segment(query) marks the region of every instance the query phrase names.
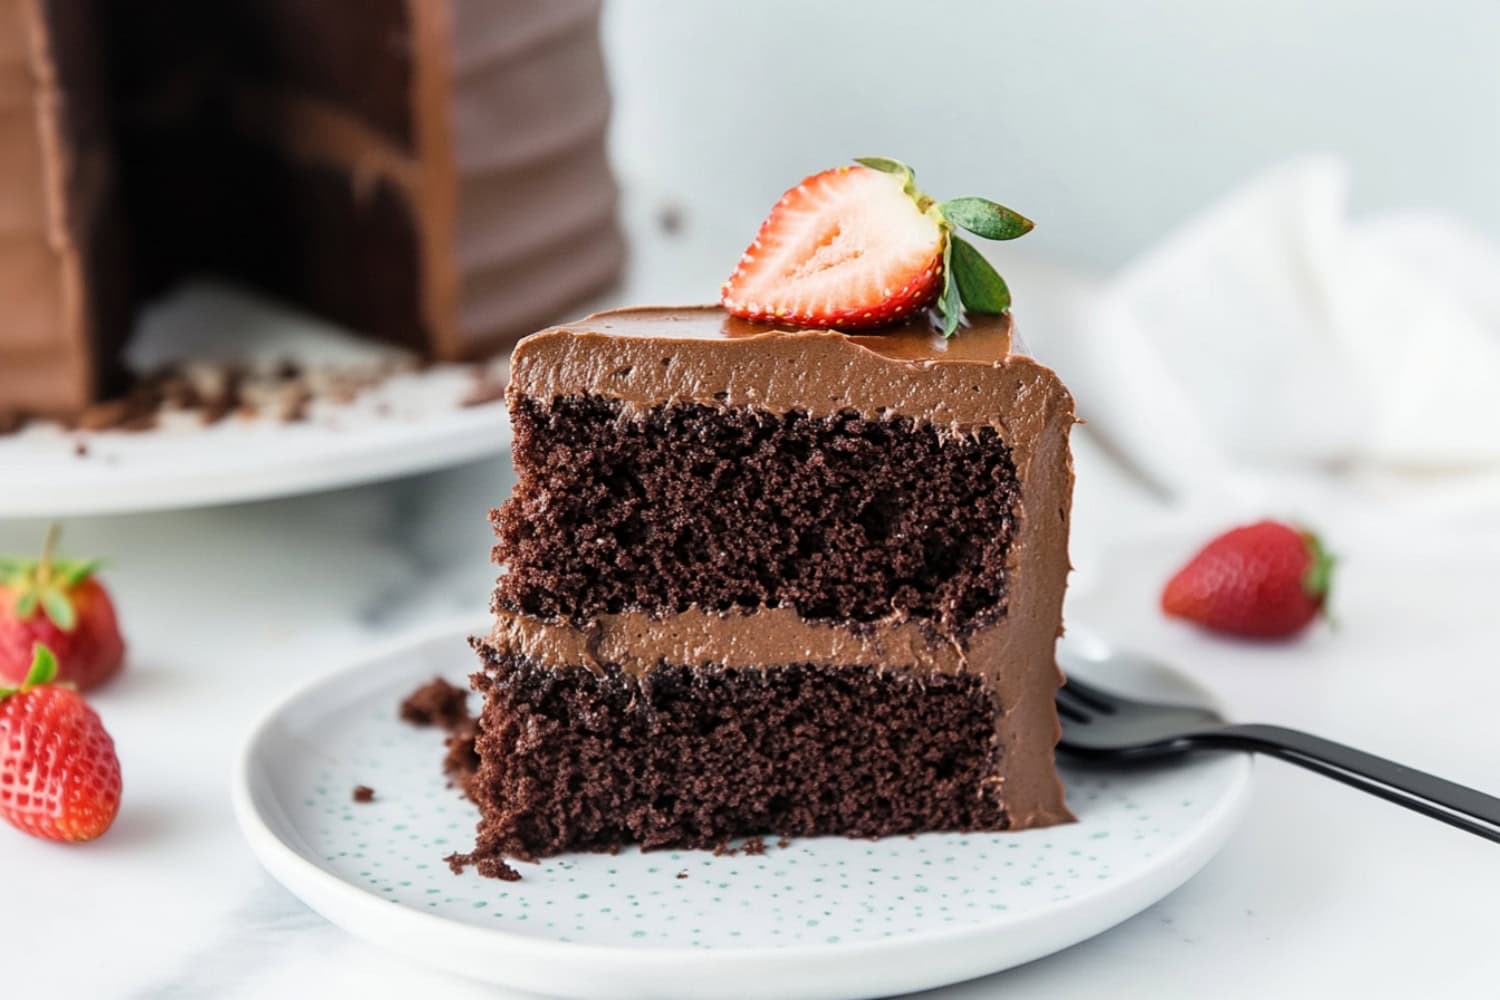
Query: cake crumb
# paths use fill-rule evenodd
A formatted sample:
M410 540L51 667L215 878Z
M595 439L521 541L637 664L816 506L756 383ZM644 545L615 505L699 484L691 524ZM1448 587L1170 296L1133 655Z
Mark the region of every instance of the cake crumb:
M783 836L778 839L776 843L776 846L781 849L785 849L789 847L791 842L788 838Z
M355 803L369 803L375 800L375 792L371 787L364 785L356 785L352 791L352 798Z
M688 874L686 870L680 870L675 876L676 879L681 880L688 878Z
M681 207L672 203L668 203L661 206L658 210L656 219L659 230L666 236L676 236L683 231L685 222L684 213Z
M447 731L443 771L448 778L449 787L455 787L471 798L469 784L478 771L480 762L475 745L478 732L477 722L467 711L467 691L439 677L435 677L401 701L399 712L400 718L415 726L437 726Z
M83 458L88 456L90 451L89 446L86 441L80 440L74 442L73 453L76 457Z
M120 426L130 415L128 400L117 399L90 405L80 412L75 421L75 427L85 430L107 430Z
M402 720L417 726L427 726L436 725L446 729L453 729L470 718L467 708L467 691L439 677L435 677L415 690L401 702L399 713Z
M766 853L766 845L762 836L757 835L746 838L738 847L733 847L728 839L714 846L713 853L714 857L734 857L742 854L748 856L759 856Z
M482 877L493 878L509 882L521 881L522 877L520 873L501 858L492 856L477 857L473 854L463 854L455 853L444 858L454 875L462 874L466 867L473 866Z

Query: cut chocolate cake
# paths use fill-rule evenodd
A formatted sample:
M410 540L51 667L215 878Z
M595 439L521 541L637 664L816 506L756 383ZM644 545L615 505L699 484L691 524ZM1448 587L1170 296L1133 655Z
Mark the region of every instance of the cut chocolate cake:
M1059 728L1053 700L1071 492L1072 400L1054 373L1015 348L1009 314L973 316L971 326L947 340L923 319L863 335L737 320L717 307L611 311L528 337L514 350L509 397L518 485L494 516L501 564L492 633L474 642L483 664L473 683L485 698L477 743L480 768L467 787L482 811L475 863L620 847L717 847L738 836L836 834L874 836L932 830L1016 830L1069 820L1052 758Z
M608 96L597 32L596 0L0 0L0 284L8 309L0 334L0 410L65 416L121 388L120 356L134 305L185 276L210 274L253 285L362 332L447 360L488 356L608 285L619 271L624 247L614 221L616 192L604 151Z

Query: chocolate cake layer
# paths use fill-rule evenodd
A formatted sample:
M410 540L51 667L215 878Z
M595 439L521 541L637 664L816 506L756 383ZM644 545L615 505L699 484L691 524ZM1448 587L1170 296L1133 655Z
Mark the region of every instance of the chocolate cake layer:
M600 674L581 668L552 669L480 646L487 668L474 680L486 697L477 744L482 765L468 788L484 814L472 863L504 856L531 858L572 850L607 850L632 842L650 848L723 846L730 838L752 834L878 836L930 830L999 830L1007 827L992 721L1000 707L977 677L960 673L925 677L864 666L829 667L799 664L741 670L664 665L642 677L606 667Z
M1052 695L1061 680L1049 642L1041 659L1028 659L1038 621L1004 619L978 629L962 642L952 640L925 623L894 614L878 622L847 624L808 621L787 607L713 612L696 609L666 616L635 612L599 616L583 626L543 621L528 615L500 611L486 643L486 657L516 658L543 668L647 676L666 664L720 670L755 670L790 662L836 669L849 664L868 664L883 673L905 673L919 679L940 676L973 676L1005 710L990 717L992 742L1007 749L994 774L1011 824L1018 829L1070 820L1054 767L1054 749L1060 730Z
M666 404L628 415L620 400L571 395L547 402L523 397L511 405L518 487L497 513L498 555L508 568L496 591L497 607L582 622L594 616L636 609L656 612L790 606L807 619L868 622L896 614L932 621L956 636L1004 613L1006 566L1020 492L1009 450L989 425L958 435L902 415L870 420L850 411L816 418L797 411L777 415L755 406Z
M120 386L119 356L135 306L185 278L212 275L259 287L361 332L408 345L439 359L486 357L612 283L625 253L615 217L617 194L604 149L609 100L597 30L599 0L140 0L0 0L0 179L0 284L10 320L0 331L0 410L65 416Z

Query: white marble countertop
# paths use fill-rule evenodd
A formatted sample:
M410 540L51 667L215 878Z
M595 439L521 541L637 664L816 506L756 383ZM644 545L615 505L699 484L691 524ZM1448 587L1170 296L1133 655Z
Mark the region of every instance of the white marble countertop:
M486 511L509 487L505 463L497 461L380 486L242 507L74 521L66 527L69 550L105 554L132 649L128 673L94 699L119 745L125 778L124 806L115 829L94 845L64 848L0 829L5 868L0 938L7 945L6 995L74 997L503 996L492 990L405 964L327 925L261 871L235 830L227 789L231 760L251 722L293 681L343 663L365 646L434 619L483 613L492 579ZM1221 855L1183 889L1108 934L1027 967L932 994L944 998L1122 996L1494 996L1500 957L1492 946L1495 900L1500 898L1500 847L1289 767L1267 761L1259 767L1252 813ZM1481 787L1500 788L1500 745L1493 722L1500 695L1494 580L1500 572L1500 536L1472 529L1411 539L1399 530L1365 536L1329 527L1345 561L1337 605L1341 628L1288 647L1267 648L1208 640L1163 622L1153 608L1160 580L1182 553L1147 505L1116 490L1088 444L1081 449L1077 573L1069 609L1073 620L1177 662L1222 694L1236 715L1305 726ZM0 523L0 551L26 551L41 536L41 522Z

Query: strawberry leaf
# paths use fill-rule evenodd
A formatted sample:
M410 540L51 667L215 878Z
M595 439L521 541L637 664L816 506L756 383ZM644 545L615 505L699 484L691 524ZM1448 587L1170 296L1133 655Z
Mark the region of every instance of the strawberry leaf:
M52 651L45 645L38 643L34 646L33 659L21 690L25 690L50 683L56 678L58 671L58 662Z
M938 308L943 320L942 329L945 338L951 338L958 330L963 310L958 281L955 276L952 264L952 256L953 244L958 241L950 235L945 244L943 259L944 287L938 301Z
M14 612L16 617L21 620L27 620L35 614L38 606L38 592L34 589L27 589L20 594L15 605Z
M1308 551L1309 563L1302 580L1303 591L1312 599L1319 602L1326 612L1336 560L1333 554L1329 552L1317 535L1309 531L1303 533L1303 539Z
M81 584L96 573L103 564L103 560L93 559L62 564L57 567L57 571L65 587L70 589Z
M73 603L61 590L49 588L40 592L40 602L46 615L54 625L65 632L70 632L77 626L77 616Z
M881 172L900 175L906 179L914 179L914 173L910 167L900 161L883 157L856 157L853 161L859 164Z
M919 206L926 197L919 194L915 186L915 175L913 170L907 165L898 160L882 157L855 157L854 162L872 169L901 177L905 194L919 200Z
M1034 228L1033 222L1010 209L986 199L975 197L962 197L943 202L938 209L948 221L977 235L994 240L1008 240L1022 237Z
M1010 308L1011 297L1006 283L981 254L970 243L953 236L949 241L952 254L952 269L950 278L958 290L963 306L973 312L987 314L1001 314Z

